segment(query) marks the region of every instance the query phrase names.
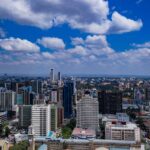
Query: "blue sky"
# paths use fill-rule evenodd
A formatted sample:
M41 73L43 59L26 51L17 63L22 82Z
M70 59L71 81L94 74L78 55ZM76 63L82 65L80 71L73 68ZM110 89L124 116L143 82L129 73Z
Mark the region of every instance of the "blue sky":
M150 75L150 71L149 67L150 63L150 22L148 14L149 14L150 1L146 0L81 0L70 0L66 2L66 0L21 0L1 0L0 7L0 73L16 74L47 75L52 68L63 73L76 74L87 74L134 75Z

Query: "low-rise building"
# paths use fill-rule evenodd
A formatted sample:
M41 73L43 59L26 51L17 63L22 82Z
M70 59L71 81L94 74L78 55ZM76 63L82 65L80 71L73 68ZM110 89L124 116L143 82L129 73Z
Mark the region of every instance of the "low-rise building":
M107 122L105 126L105 139L116 140L132 141L140 142L141 141L140 134L140 130L139 126L138 128L136 124L128 122Z
M72 138L77 139L92 139L96 138L96 134L95 130L89 129L75 128L72 133Z
M4 140L0 140L0 150L8 150L9 149L8 146L8 142Z

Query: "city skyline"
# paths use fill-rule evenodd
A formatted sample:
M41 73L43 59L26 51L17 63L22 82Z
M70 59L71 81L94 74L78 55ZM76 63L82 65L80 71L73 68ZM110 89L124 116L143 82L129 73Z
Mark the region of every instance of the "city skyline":
M75 0L70 0L67 4L65 0L44 0L42 1L38 0L34 1L28 0L19 1L7 0L3 0L0 4L0 74L8 73L6 74L48 75L51 68L66 74L76 74L125 75L150 75L150 71L149 67L150 63L150 40L149 36L150 32L149 27L150 23L148 14L150 1L142 0L128 0L124 1L114 0L81 0L83 1Z

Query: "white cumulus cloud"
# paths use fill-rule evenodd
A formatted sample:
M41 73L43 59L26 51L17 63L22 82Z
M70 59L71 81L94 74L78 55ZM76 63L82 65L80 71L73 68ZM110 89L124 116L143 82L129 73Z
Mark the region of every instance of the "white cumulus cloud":
M37 40L38 43L42 45L46 48L57 50L66 48L65 47L65 44L63 40L59 38L53 37L42 37L42 38Z
M69 1L63 0L27 0L1 0L0 5L0 19L7 19L12 20L18 23L26 25L35 26L44 29L48 29L55 26L66 23L72 28L79 29L86 32L96 34L120 33L128 32L138 30L142 27L142 21L140 20L134 21L136 20L129 19L124 16L120 15L118 12L114 12L112 16L112 20L109 19L108 16L110 14L109 7L109 1L105 0L67 0Z
M0 48L4 49L5 50L10 51L25 52L39 52L40 50L40 48L35 44L25 39L16 38L10 37L11 38L1 39L0 40Z
M134 44L136 43L132 44L132 45L139 48L150 48L150 42L146 42L142 44Z
M143 25L142 21L140 20L135 21L127 18L124 16L123 16L117 12L114 12L112 15L112 20L110 24L110 29L109 27L108 33L120 33L129 32L133 31L140 30Z

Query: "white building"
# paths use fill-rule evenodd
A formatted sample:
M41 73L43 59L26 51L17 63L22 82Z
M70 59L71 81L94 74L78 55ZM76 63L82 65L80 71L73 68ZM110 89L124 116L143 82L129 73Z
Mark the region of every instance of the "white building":
M136 124L128 122L127 123L115 122L107 122L105 128L105 139L116 140L132 141L140 142L141 141L140 134L140 130L139 126L138 128Z
M35 135L40 136L46 136L50 130L50 105L33 105L32 108L32 125L34 129L35 133Z
M84 97L78 102L77 103L77 127L80 128L88 128L95 129L97 128L99 123L98 118L98 103L97 99L92 98L89 94L90 93L86 93Z
M32 119L31 117L32 126L34 130L36 136L48 136L50 131L56 131L57 127L57 107L53 104L49 105L33 105L32 108Z

